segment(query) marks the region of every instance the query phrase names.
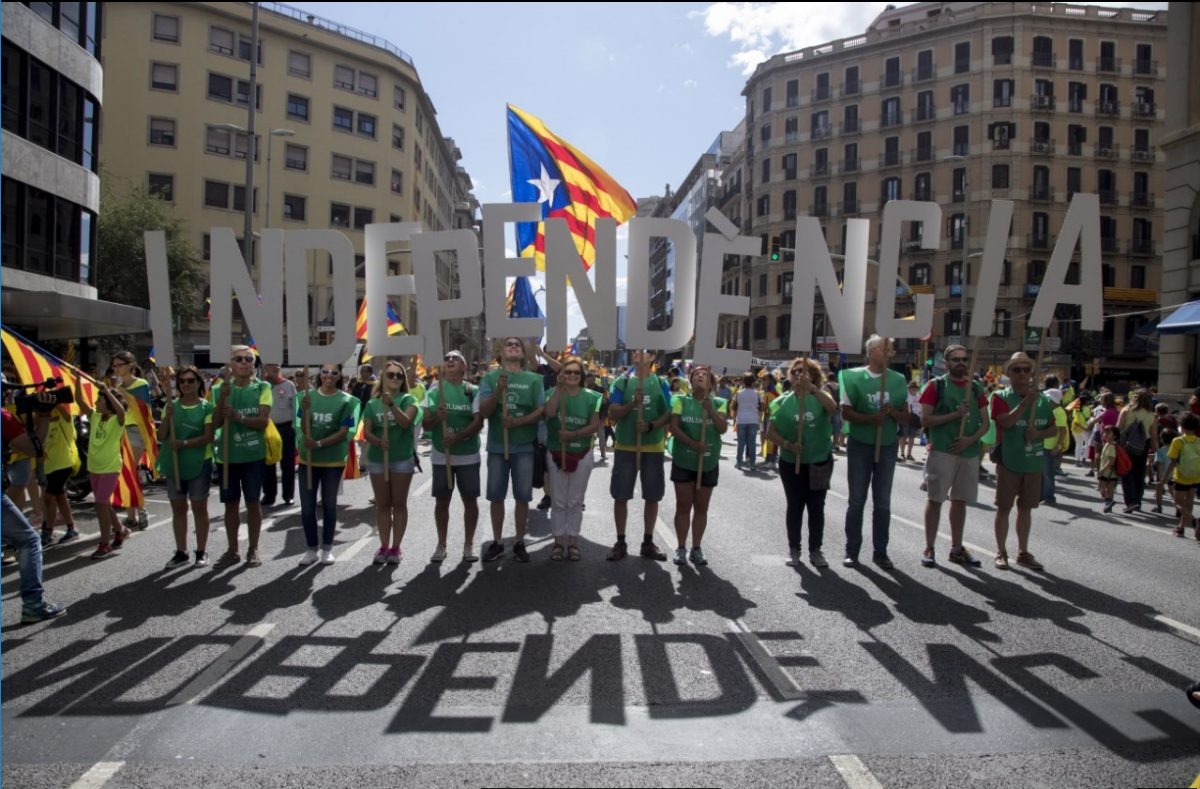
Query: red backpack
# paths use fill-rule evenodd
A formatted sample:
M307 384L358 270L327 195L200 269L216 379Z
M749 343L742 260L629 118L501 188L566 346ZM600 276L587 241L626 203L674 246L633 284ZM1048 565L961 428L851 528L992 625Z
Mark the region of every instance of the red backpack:
M1130 457L1125 448L1118 444L1116 447L1116 457L1114 465L1114 471L1118 477L1122 477L1128 474L1132 469L1133 465Z

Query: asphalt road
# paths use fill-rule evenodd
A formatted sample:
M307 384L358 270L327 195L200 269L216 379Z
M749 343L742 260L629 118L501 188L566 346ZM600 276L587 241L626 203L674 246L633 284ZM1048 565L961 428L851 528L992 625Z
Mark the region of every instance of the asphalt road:
M3 572L3 781L21 787L522 785L833 786L955 786L989 780L1015 786L1187 786L1200 772L1200 712L1187 704L1181 688L1200 676L1200 542L1172 537L1168 520L1157 515L1105 516L1081 472L1069 467L1056 507L1037 510L1031 547L1047 572L993 570L992 507L985 503L968 511L967 542L986 563L979 570L950 565L945 525L936 569L921 568L923 496L918 465L901 465L894 485L890 550L895 570L841 568L846 490L844 464L839 464L826 509L826 570L786 566L782 488L774 473L736 471L727 445L704 544L708 568L640 560L604 561L613 534L608 466L597 465L588 490L582 563L550 562L547 515L530 516L532 563L461 564L460 508L453 507L449 561L435 566L429 473L415 476L404 560L397 568L370 565L375 544L367 480L344 485L336 565L300 568L304 544L297 508L269 510L260 569L162 569L173 549L164 491L151 488L151 529L132 538L116 559L89 562L97 531L88 506L78 510L84 541L47 551L47 596L71 606L67 618L21 627L16 568ZM657 526L659 546L671 548L674 499L669 491ZM225 547L219 518L210 538L213 558ZM630 534L640 532L640 504L633 502Z

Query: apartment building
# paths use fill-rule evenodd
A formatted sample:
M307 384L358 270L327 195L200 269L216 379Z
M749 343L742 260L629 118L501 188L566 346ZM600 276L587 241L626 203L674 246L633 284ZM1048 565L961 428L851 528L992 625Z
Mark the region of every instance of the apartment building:
M103 72L100 61L101 3L5 3L3 18L3 122L3 279L2 308L5 323L31 339L44 342L144 330L148 323L145 310L97 300L94 253L100 197L98 130L103 94ZM86 345L78 360L87 363Z
M103 126L105 145L101 161L107 177L140 185L170 201L207 259L211 227L233 227L241 238L246 200L251 200L254 229L339 229L352 240L358 260L357 293L362 298L363 227L376 222L419 221L430 231L472 225L475 202L457 145L440 130L432 100L423 88L412 58L389 41L280 3L259 3L254 140L247 133L250 100L251 3L118 3L105 6L105 74L110 100ZM309 261L309 321L313 340L327 339L332 325L332 270L327 254L313 252ZM195 347L195 358L203 360L208 344L207 325L194 328L177 342L182 356ZM392 297L404 326L423 333L413 298ZM461 345L479 327L442 325L446 345ZM412 272L406 248L392 257L395 274ZM254 156L254 192L247 198L245 157ZM453 293L454 283L449 276L438 279L444 298Z
M925 2L885 11L860 35L776 56L760 65L746 85L746 205L753 232L762 235L767 253L751 262L750 346L756 357L786 358L790 308L783 274L792 266L796 216L819 217L832 253L844 254L847 219L871 219L870 257L877 260L882 207L891 199L939 202L944 220L937 251L920 249L920 225L904 226L898 309L912 311L912 293L936 295L932 348L959 339L970 314L991 199L1004 198L1017 202L991 338L983 342L982 363L996 363L1028 345L1025 327L1071 198L1079 192L1100 195L1105 317L1104 332L1081 332L1077 310L1061 309L1047 345L1052 366L1081 375L1098 367L1101 378L1151 381L1158 375L1153 359L1147 358L1161 275L1163 158L1159 147L1164 133L1167 12L1044 3ZM859 354L860 348L835 349L818 302L815 332L820 350ZM919 360L919 341L900 342L898 362ZM868 324L873 310L876 275L868 277ZM784 250L778 263L768 257L772 239Z

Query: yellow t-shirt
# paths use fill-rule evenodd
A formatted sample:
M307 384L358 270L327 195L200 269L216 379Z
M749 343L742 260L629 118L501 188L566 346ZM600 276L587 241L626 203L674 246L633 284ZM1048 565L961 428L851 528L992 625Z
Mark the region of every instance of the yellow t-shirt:
M1186 450L1189 459L1200 453L1200 449L1197 445L1200 441L1200 437L1186 435L1174 438L1168 451L1168 458L1177 461L1172 477L1174 482L1186 485L1195 485L1200 484L1200 475L1186 476L1183 472L1183 455Z

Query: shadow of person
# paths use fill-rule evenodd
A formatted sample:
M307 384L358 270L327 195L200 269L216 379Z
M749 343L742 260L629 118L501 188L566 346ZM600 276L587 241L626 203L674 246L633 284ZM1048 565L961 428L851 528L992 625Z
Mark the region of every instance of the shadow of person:
M874 584L895 602L895 610L913 623L952 627L973 640L981 642L999 642L1002 638L981 626L991 621L987 611L959 601L916 581L899 569L893 569L885 576L865 566L860 566L860 573Z
M204 601L223 596L236 590L228 575L195 570L181 573L164 568L127 584L89 595L69 605L69 620L76 622L106 613L115 620L105 625L105 632L114 633L141 627L152 618L182 616L193 610Z
M1085 610L1116 617L1141 628L1158 632L1172 632L1169 627L1153 618L1161 612L1151 605L1116 597L1048 572L1027 572L1014 563L1013 567L1020 576L1040 587L1043 592L1066 601Z
M638 558L633 558L618 562L606 562L601 573L603 587L615 585L618 592L610 599L610 603L617 608L640 611L644 621L653 625L669 623L675 619L674 611L684 605L684 600L676 594L672 573L660 562Z
M321 586L312 592L311 599L313 607L322 621L333 621L352 614L354 611L384 602L386 590L394 581L394 571L398 569L397 565L382 565L368 564L359 571L334 584Z
M680 565L677 589L683 607L696 611L710 611L727 619L736 620L743 616L749 609L757 607L755 603L742 596L735 585L717 574L708 566Z
M1074 621L1086 615L1082 609L1065 602L1049 599L1035 593L1019 584L988 573L958 573L939 567L941 572L952 577L958 582L984 599L997 612L1027 619L1045 619L1070 632L1086 634L1092 632L1082 622Z
M894 616L886 604L872 597L865 588L849 582L830 568L817 572L802 564L798 564L795 569L800 578L801 590L795 595L812 607L842 614L862 631L868 633L874 628L891 622Z
M223 602L220 607L231 612L227 624L257 624L269 620L268 616L272 611L286 609L305 602L311 596L314 583L322 565L313 565L308 567L295 566L265 584L256 585L248 591Z
M383 598L388 610L393 612L398 620L416 616L428 610L440 607L450 607L456 604L457 592L469 578L472 565L461 561L452 567L448 573L442 574L441 565L434 563L427 563L417 575L402 581L402 585ZM382 573L392 580L396 580L391 572Z

